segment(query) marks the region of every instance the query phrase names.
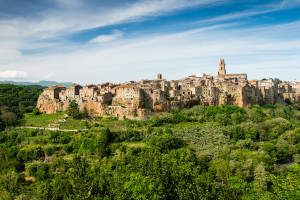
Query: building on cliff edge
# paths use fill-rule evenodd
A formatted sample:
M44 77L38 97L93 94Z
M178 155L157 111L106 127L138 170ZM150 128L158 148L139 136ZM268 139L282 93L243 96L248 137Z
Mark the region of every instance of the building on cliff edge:
M138 82L131 81L126 83L114 84L106 83L95 85L85 85L87 86L73 85L67 90L65 86L57 85L52 87L46 88L39 97L37 104L38 109L43 113L52 113L67 110L68 106L71 101L75 100L81 110L85 107L96 115L110 115L122 117L123 116L129 117L146 116L154 112L167 112L173 109L179 109L188 108L197 105L216 106L222 104L233 105L237 105L241 107L248 107L255 104L270 103L274 103L278 102L283 103L285 98L289 98L293 102L300 101L300 82L286 82L278 84L271 79L265 80L247 80L247 74L243 73L235 74L227 74L224 59L220 59L219 69L217 77L200 73L178 80L173 80L169 81L162 78L162 74L157 74L157 78L153 80L147 80L143 79Z

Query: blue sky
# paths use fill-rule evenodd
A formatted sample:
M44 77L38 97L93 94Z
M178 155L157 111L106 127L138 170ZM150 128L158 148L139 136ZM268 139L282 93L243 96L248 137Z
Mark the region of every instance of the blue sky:
M201 72L213 75L217 74L219 59L224 57L228 73L247 73L249 79L258 79L272 77L290 81L300 78L300 0L254 0L250 1L242 0L120 0L0 0L0 80L34 81L45 80L68 81L76 82L82 84L107 82L124 82L129 80L152 79L159 73L169 80L177 79Z

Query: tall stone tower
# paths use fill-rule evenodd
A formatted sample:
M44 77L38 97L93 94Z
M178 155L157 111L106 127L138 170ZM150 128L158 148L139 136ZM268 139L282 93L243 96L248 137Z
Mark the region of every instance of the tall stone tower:
M225 75L226 73L225 64L224 59L220 59L220 65L219 63L220 69L219 67L218 75Z
M157 79L162 79L162 74L157 74Z

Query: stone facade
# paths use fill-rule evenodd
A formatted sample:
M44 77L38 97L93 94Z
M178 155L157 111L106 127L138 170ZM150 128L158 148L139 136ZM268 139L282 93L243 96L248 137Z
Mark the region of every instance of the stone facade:
M132 81L121 84L115 84L105 83L97 85L87 85L83 87L79 85L74 85L67 89L63 86L55 86L45 89L38 99L37 106L42 113L53 113L67 109L70 102L74 100L77 102L81 110L85 107L96 115L111 115L120 117L124 116L129 117L143 117L155 112L167 112L172 109L178 109L187 108L198 105L216 106L222 104L233 105L237 105L241 107L248 107L255 104L270 103L274 103L278 102L283 103L285 98L290 98L292 102L300 101L300 83L295 81L293 82L286 82L279 84L270 79L266 80L257 80L247 81L247 74L227 74L226 72L224 59L220 59L218 76L213 76L200 73L178 80L174 80L170 81L163 79L161 74L157 74L157 79L151 80L142 80L138 82Z

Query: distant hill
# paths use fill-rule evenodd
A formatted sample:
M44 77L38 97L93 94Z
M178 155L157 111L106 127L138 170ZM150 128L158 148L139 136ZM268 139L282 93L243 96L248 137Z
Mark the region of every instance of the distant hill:
M46 87L50 87L56 85L63 85L67 87L68 88L72 85L76 83L68 82L63 82L49 81L41 80L43 81L35 82L25 82L9 81L0 81L0 84L5 84L22 85L38 85Z

